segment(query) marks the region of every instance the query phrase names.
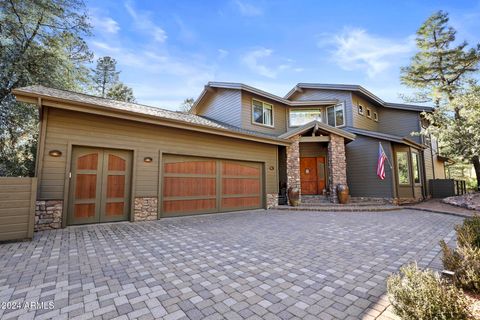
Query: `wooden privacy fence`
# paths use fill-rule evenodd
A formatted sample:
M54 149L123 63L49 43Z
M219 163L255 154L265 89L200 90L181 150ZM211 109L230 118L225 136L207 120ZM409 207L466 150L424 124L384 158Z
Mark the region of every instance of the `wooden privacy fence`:
M37 184L37 178L0 177L0 241L18 240L25 239L33 239L35 208Z

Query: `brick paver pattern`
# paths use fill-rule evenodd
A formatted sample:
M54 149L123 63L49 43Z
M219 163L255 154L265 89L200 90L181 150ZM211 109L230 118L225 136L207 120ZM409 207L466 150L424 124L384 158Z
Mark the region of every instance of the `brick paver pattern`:
M0 302L54 302L54 308L6 310L0 309L0 319L112 319L362 319L376 318L389 305L385 297L387 276L404 264L416 260L422 267L438 265L439 240L452 241L454 225L462 222L460 217L408 210L381 212L343 213L270 211L261 210L204 216L176 218L148 222L89 225L37 233L33 242L8 243L0 245Z

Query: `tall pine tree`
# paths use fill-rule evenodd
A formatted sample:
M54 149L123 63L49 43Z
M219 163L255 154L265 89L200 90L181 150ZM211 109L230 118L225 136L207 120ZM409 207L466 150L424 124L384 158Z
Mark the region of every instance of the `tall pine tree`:
M116 60L108 56L98 58L95 69L92 69L92 78L94 89L98 95L105 98L107 94L112 87L119 82L119 76L120 72L116 70Z
M478 182L480 182L480 166L478 150L474 146L471 139L458 139L458 135L451 131L462 127L466 122L466 113L462 110L465 106L457 100L468 88L468 78L478 70L480 59L480 43L470 49L467 42L456 43L456 31L448 24L449 18L447 12L439 11L428 18L417 31L416 43L418 51L413 57L409 66L402 68L401 80L403 84L419 90L418 95L424 101L433 101L437 109L431 114L424 115L430 121L430 126L425 133L433 133L440 138L440 143L447 146L446 150L450 152L450 156L471 162L475 168Z

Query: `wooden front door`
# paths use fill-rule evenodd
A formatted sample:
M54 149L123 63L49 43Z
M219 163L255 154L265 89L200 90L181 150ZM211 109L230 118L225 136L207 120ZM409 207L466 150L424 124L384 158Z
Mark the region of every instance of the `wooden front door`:
M128 220L130 197L130 189L131 153L127 151L95 148L75 147L72 152L71 179L68 215L67 221L69 225L91 223L108 222Z
M325 182L325 157L300 157L300 170L301 190L301 194L310 195L321 194L326 185Z

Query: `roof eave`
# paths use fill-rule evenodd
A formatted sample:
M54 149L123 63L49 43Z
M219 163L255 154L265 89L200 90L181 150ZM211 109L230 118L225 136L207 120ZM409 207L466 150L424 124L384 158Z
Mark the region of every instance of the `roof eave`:
M229 129L217 128L195 123L186 122L178 120L149 115L127 110L120 110L99 105L82 102L60 98L57 98L41 94L22 91L18 89L12 89L17 101L29 103L36 103L40 97L41 105L55 107L59 107L56 105L49 105L49 101L57 103L82 107L87 107L98 110L110 112L114 114L134 116L138 121L145 122L141 119L150 119L158 121L158 125L163 125L171 127L179 127L180 125L184 125L182 129L202 132L241 139L278 145L287 146L291 144L291 142L287 140L279 138L272 138L262 137L245 133L233 132Z

